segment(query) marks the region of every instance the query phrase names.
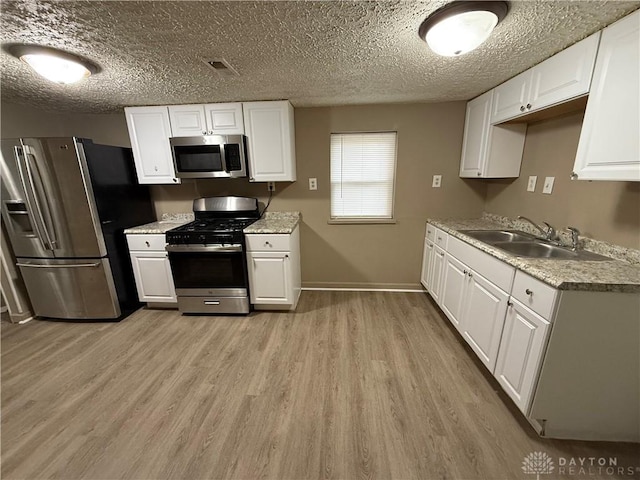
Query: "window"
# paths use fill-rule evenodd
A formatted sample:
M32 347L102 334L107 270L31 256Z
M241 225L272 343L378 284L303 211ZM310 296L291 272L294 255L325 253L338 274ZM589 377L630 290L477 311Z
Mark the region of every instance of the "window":
M331 134L331 219L392 219L396 157L396 132L386 132L382 133L363 133Z

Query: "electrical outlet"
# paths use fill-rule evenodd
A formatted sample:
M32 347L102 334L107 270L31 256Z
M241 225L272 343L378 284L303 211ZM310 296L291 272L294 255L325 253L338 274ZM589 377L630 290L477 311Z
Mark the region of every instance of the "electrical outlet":
M267 182L268 187L268 191L270 192L274 192L275 190L275 182Z
M529 192L535 192L537 180L537 176L529 176L527 188L528 193Z
M553 190L553 188L555 177L546 177L544 183L544 185L542 193L547 194L551 194Z
M309 190L317 190L317 178L309 178Z
M439 188L441 187L442 175L433 175L432 186L434 188Z

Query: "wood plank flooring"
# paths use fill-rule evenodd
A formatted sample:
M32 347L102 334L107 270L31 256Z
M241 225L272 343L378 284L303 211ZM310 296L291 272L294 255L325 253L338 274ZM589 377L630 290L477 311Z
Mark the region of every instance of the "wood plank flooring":
M254 313L246 317L181 316L175 311L141 310L120 323L77 323L33 321L25 325L2 324L2 432L2 477L6 479L60 478L65 479L386 479L469 479L536 478L521 471L523 457L536 450L554 457L616 457L619 465L640 465L638 445L547 440L539 438L424 293L304 292L296 313ZM557 471L539 478L582 478ZM603 474L587 478L619 478Z

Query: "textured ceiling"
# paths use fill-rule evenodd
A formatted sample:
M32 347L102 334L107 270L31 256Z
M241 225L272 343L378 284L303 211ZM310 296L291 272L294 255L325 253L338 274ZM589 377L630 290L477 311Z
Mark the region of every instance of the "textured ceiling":
M2 100L34 105L49 110L84 112L111 112L128 105L148 105L278 99L290 99L295 106L308 106L399 102L431 102L470 99L640 7L640 2L602 1L511 1L511 11L489 40L477 50L456 59L436 56L416 34L422 19L448 1L130 1L1 1L1 43L33 43L61 48L88 57L101 67L102 71L79 85L60 86L39 78L26 65L2 51L0 55ZM240 76L221 77L202 60L225 58Z

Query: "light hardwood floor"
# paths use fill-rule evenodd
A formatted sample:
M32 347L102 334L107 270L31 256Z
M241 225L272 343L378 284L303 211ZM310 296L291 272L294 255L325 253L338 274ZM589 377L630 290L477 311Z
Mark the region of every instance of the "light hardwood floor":
M304 292L296 313L254 313L246 317L181 316L175 311L141 310L120 323L77 323L34 321L22 326L2 324L2 478L123 479L223 479L307 479L326 478L469 479L536 478L521 471L522 461L529 452L540 451L556 457L617 457L619 465L640 465L638 445L547 440L539 438L424 293ZM539 478L586 478L559 474L557 467L553 474ZM588 478L617 478L605 474Z

